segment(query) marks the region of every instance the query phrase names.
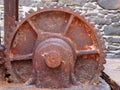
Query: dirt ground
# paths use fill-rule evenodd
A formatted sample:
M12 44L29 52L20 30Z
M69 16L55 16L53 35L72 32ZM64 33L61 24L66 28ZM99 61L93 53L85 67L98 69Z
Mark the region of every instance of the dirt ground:
M107 59L107 63L105 65L105 70L104 71L116 82L120 85L120 59Z

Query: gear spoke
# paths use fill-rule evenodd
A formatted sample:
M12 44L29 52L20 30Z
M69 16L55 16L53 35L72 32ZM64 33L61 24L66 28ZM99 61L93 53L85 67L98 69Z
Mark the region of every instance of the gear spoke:
M92 54L98 54L98 50L96 49L94 50L82 50L76 51L77 56L85 55Z
M66 34L74 18L74 15L70 15L70 17L66 26L64 32L64 36Z
M21 55L14 56L13 58L10 58L10 61L14 61L21 60L27 60L32 59L33 53L29 53L31 54Z
M29 18L27 21L33 29L37 34L39 33L38 30L34 24Z

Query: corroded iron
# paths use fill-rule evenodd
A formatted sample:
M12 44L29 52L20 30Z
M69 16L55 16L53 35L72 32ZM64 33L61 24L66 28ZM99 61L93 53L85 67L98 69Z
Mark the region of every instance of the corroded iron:
M4 62L5 64L4 57L5 57L4 54L4 45L3 47L0 43L0 82L4 81L5 71Z
M92 25L80 15L80 13L75 12L68 8L64 7L53 6L53 7L38 8L38 10L34 12L33 10L31 14L26 14L26 18L22 19L21 21L16 27L11 34L9 38L6 35L6 39L7 47L5 51L6 58L5 59L5 64L7 69L11 76L11 80L14 82L26 82L26 84L34 84L38 87L53 88L59 88L68 87L73 84L87 83L91 84L97 82L98 82L98 78L103 70L103 65L105 62L105 56L104 49L102 45L104 45L104 42L102 41L98 31L94 29L94 26Z
M94 29L94 25L89 24L89 20L85 20L83 16L80 15L80 13L72 11L70 8L54 6L50 7L48 6L44 7L40 7L37 11L31 10L27 13L25 18L18 24L18 0L4 0L4 8L5 12L4 17L4 26L5 30L4 39L4 43L5 49L0 43L0 82L4 81L5 79L9 82L13 81L14 82L25 82L26 85L34 84L38 87L53 88L59 88L70 87L70 85L77 84L79 89L83 87L79 84L92 84L98 82L98 77L101 75L102 78L106 80L106 82L110 85L111 89L115 90L119 90L120 87L114 81L110 79L110 77L103 72L103 65L105 62L104 43L101 39L101 35L99 35L99 31ZM72 89L68 88L68 90L74 90ZM101 74L102 71L102 76Z

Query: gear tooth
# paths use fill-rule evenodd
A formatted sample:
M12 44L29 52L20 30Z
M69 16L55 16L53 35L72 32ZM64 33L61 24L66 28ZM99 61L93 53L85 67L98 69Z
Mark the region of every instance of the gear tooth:
M67 7L67 3L66 5L65 3L63 7Z
M96 29L96 32L100 32L99 29Z
M25 16L27 17L29 15L26 11Z
M60 8L61 9L63 9L62 5Z
M104 45L102 45L103 50L106 50L106 46Z
M80 15L80 12L78 11L76 11L77 15Z
M53 8L54 7L50 5L49 8Z
M84 15L80 15L83 20L85 18Z
M94 26L95 28L94 23L90 23L90 24L94 29Z
M88 22L90 22L90 19L88 18L85 20Z
M41 10L45 8L44 7L40 7L37 9Z
M105 60L106 55L107 54L103 51L101 54L103 60L104 58Z
M101 40L101 43L104 44L105 43L104 40Z
M97 36L100 40L101 38L102 37L100 33L96 31L97 35Z
M103 61L103 64L107 63L106 62L105 58ZM106 58L106 55L105 56Z
M57 6L53 6L53 8L57 8Z

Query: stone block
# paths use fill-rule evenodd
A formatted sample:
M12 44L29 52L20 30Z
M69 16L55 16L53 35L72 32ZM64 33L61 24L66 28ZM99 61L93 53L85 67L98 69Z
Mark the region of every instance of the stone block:
M108 20L104 18L96 17L95 18L91 18L90 21L91 22L95 22L95 24L102 25L107 25L111 24L111 20Z
M3 1L5 0L0 0L0 5L3 5Z
M83 6L87 8L96 9L97 7L97 5L91 3L87 3Z
M102 7L106 9L116 9L120 8L120 0L97 0L98 4Z
M19 5L24 6L31 6L33 4L41 2L41 0L19 0Z
M71 5L78 5L83 6L86 2L87 4L87 0L59 0L59 2L63 2L64 4Z
M105 25L104 30L105 35L120 35L120 27L107 26L106 27Z
M120 37L118 36L119 37L111 36L109 37L107 37L106 40L108 43L120 43Z
M109 45L108 48L108 50L114 50L112 51L119 50L120 48L120 46Z

